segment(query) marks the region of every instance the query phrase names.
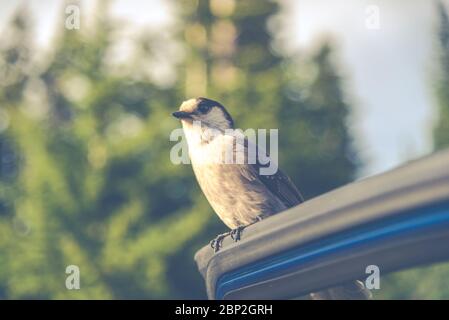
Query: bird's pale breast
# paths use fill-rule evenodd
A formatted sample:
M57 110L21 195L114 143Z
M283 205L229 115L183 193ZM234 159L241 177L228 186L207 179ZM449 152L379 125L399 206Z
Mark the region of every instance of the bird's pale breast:
M258 216L264 217L276 213L285 209L285 205L278 200L260 181L254 171L254 168L247 164L230 164L218 163L211 161L207 161L226 149L232 141L232 137L217 137L212 141L201 146L193 146L189 145L192 166L199 184L203 192L214 210L227 226L231 228L235 228L240 225L246 225L256 221Z

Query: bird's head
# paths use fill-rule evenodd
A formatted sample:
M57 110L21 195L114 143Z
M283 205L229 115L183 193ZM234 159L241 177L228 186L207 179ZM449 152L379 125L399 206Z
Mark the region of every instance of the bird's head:
M199 123L207 129L213 129L223 131L227 129L231 129L234 127L233 120L222 104L216 101L200 97L200 98L185 100L181 105L179 111L173 113L173 116L181 120L186 125L191 125L196 122Z

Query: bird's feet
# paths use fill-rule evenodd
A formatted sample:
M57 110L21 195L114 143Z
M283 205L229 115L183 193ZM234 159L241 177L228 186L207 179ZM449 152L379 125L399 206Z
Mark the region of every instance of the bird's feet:
M240 240L241 238L242 231L247 227L245 226L241 225L243 226L238 226L238 227L230 231L230 235L232 239L236 242Z
M217 237L210 241L210 245L214 251L214 252L218 252L220 249L221 248L223 239L233 231L231 231L218 235Z
M232 239L236 242L240 240L241 238L242 231L247 227L263 219L259 216L258 216L256 221L247 225L241 225L230 231L219 235L214 239L210 241L210 245L214 250L214 252L218 252L222 246L222 242L224 238L228 235L230 235Z
M249 224L245 225L241 225L234 229L230 231L230 235L232 239L236 242L240 240L241 238L242 231L247 227L253 224L262 220L262 217L258 216L257 216L255 221Z

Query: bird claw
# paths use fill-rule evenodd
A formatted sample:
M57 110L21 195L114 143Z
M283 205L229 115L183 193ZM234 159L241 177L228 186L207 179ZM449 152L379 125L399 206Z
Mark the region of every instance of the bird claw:
M241 225L234 229L230 231L230 235L232 239L236 242L240 240L241 238L242 231L247 227L253 224L262 220L263 219L261 216L257 216L255 221L247 225Z
M240 240L241 238L242 231L247 227L245 226L238 226L238 227L232 230L231 229L230 235L232 239L236 242Z
M215 253L219 251L221 247L222 242L225 237L231 233L229 232L227 232L219 235L214 239L210 241L210 245L213 250L214 248L214 251Z
M233 241L236 242L240 240L241 238L242 231L247 227L257 222L262 220L262 217L258 216L256 221L247 225L242 225L235 228L228 232L219 235L214 239L210 241L210 245L214 251L215 253L219 251L223 240L226 236L230 235Z

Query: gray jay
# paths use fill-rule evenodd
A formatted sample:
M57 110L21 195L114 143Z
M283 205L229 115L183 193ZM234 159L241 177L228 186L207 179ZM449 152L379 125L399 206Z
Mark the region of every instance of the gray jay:
M205 98L197 98L183 102L178 112L173 112L173 116L181 120L187 143L192 167L198 182L209 203L220 218L232 231L217 237L211 244L215 251L219 250L224 237L228 234L237 242L240 238L240 234L245 227L271 215L278 213L303 202L303 197L288 176L279 169L272 175L266 175L260 174L260 169L263 165L257 160L252 164L248 159L248 151L254 149L248 139L238 139L238 136L227 133L234 128L234 121L223 105L216 101ZM310 295L315 299L329 299L368 298L367 293L360 282L353 282ZM225 162L229 150L231 154L233 162ZM242 151L243 161L234 161ZM256 146L256 153L265 152Z

